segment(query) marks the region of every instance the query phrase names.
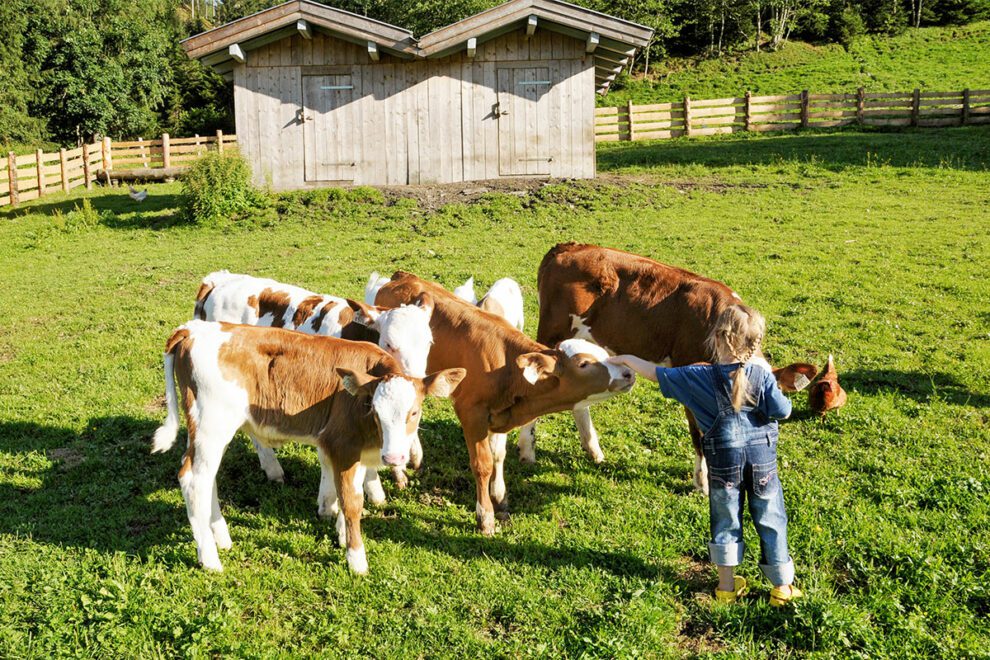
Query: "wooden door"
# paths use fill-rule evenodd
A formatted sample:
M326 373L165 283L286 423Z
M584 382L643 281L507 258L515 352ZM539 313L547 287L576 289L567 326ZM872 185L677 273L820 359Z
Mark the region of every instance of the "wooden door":
M549 175L551 158L549 139L549 93L553 84L548 67L528 67L524 68L499 68L497 72L498 82L498 146L500 175Z
M355 131L352 75L337 75L306 75L302 76L303 86L304 148L305 154L305 182L333 181L353 181L356 167L354 153Z

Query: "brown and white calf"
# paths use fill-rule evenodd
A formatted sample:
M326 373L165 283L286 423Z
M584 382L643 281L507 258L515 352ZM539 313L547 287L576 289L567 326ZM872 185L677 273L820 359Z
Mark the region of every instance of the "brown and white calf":
M377 343L398 361L408 375L424 377L427 358L432 340L429 322L432 306L426 298L392 309L379 308L341 297L317 293L269 279L217 270L203 279L197 295L194 319L284 328L311 334ZM264 446L252 437L262 467L269 479L280 482L284 481L284 472L273 450ZM384 493L375 471L368 473L368 496L375 503L384 502ZM411 457L413 467L419 469L422 457L421 444L416 436ZM407 481L403 467L392 470L398 485L402 488Z
M152 452L166 452L175 442L179 426L176 384L181 392L188 428L188 444L178 476L202 567L222 571L218 550L231 548L231 539L217 498L216 475L226 447L239 429L246 431L268 448L290 441L316 445L322 472L318 508L321 517L336 515L338 538L353 572L367 573L367 561L360 530L365 473L383 464L402 467L407 462L424 395L449 396L464 376L464 369L450 369L420 379L406 375L394 358L373 344L267 328L193 320L175 331L166 343L165 366L167 420L155 433Z
M535 342L500 318L459 299L440 285L400 271L377 292L376 303L390 307L409 302L426 293L432 296L435 304L431 324L435 341L428 358L428 370L437 370L460 367L467 369L467 375L453 395L453 405L462 427L476 483L476 521L482 533L493 534L495 525L494 510L507 514L507 498L504 479L505 434L541 415L572 408L576 403L607 392L629 391L635 382L631 370L604 364L594 357L577 351L571 354Z
M537 340L549 346L572 337L590 340L614 354L630 354L672 367L712 360L704 344L710 328L723 309L741 301L740 296L723 283L628 252L586 244L564 243L551 248L542 260L538 272L540 312ZM813 364L796 363L772 371L784 391L796 391L806 386L818 371ZM573 411L585 450L595 463L605 460L587 406ZM692 416L687 413L695 452L695 486L707 493L707 470L701 450L701 434ZM520 461L535 462L535 435L534 424L520 431ZM753 357L771 370L763 355Z

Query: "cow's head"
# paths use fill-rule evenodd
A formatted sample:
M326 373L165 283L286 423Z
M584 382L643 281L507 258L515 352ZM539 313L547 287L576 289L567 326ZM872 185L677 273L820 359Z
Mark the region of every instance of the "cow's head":
M466 375L466 369L457 368L440 371L421 379L397 374L379 377L338 367L337 371L345 389L352 395L359 398L366 397L370 399L370 408L381 443L381 460L388 466L405 466L409 459L412 443L417 431L424 396L449 397Z
M377 307L352 300L347 301L355 313L354 321L378 331L379 335L378 345L395 358L407 375L421 378L425 375L428 356L433 340L430 322L434 306L431 295L423 292L410 304L392 308Z
M530 386L522 389L511 406L502 411L492 411L490 422L491 431L502 433L507 432L545 414L572 409L579 404L597 397L606 398L616 393L625 392L632 388L636 378L631 370L604 362L601 358L604 352L582 350L594 345L570 344L566 347L523 354L517 357L514 365L522 379Z

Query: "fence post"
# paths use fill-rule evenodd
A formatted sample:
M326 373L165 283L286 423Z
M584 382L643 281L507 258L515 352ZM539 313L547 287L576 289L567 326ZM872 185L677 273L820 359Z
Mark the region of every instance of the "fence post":
M83 167L85 186L87 190L92 189L92 183L89 160L89 145L84 142L82 146L82 151Z
M802 128L807 128L809 124L809 108L810 98L809 91L806 89L801 91L801 97L800 124Z
M16 161L16 157L13 151L9 151L8 154L7 164L8 170L8 182L10 205L16 205L19 201Z
M913 92L910 125L915 128L918 124L920 110L920 89L915 88Z
M110 137L104 137L103 144L103 148L104 166L106 171L109 172L113 170L112 141ZM108 176L108 182L109 180L109 174Z
M963 97L962 105L961 124L964 125L968 124L970 113L970 88L963 89L962 97Z
M630 99L627 104L627 109L629 124L628 133L629 131L629 140L634 142L635 138L634 131L633 108L633 104Z
M142 160L142 164L144 168L148 168L149 166L148 160L146 154L145 147L143 143L143 137L138 137L139 146L140 152L140 156Z
M43 151L40 149L36 149L36 156L37 182L38 190L38 196L41 197L45 192L45 179L43 169Z
M217 129L216 134L217 146L217 150L219 153L223 153L223 133L221 129Z
M163 133L162 136L163 165L162 167L166 169L170 167L169 138L169 133Z
M861 127L864 123L865 95L865 90L863 87L859 87L857 91L857 104L856 108L857 118L857 122Z
M63 192L69 192L69 182L68 178L66 152L64 148L59 148L61 183Z
M685 96L683 101L684 119L684 135L690 138L691 134L690 101L690 96Z
M751 131L752 127L751 120L752 116L751 111L751 90L746 90L744 97L745 101L744 110L744 127L745 131Z

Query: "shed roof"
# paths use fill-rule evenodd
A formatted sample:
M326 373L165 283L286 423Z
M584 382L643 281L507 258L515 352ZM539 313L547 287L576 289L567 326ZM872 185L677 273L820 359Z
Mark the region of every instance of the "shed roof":
M188 38L181 42L188 56L224 72L230 71L237 53L260 47L299 31L304 32L313 26L341 39L406 58L439 58L467 49L471 39L477 44L528 25L562 33L586 41L586 50L595 57L596 88L602 93L640 47L647 46L653 33L651 28L559 0L512 0L427 34L418 40L406 29L308 0L290 0L284 3Z

